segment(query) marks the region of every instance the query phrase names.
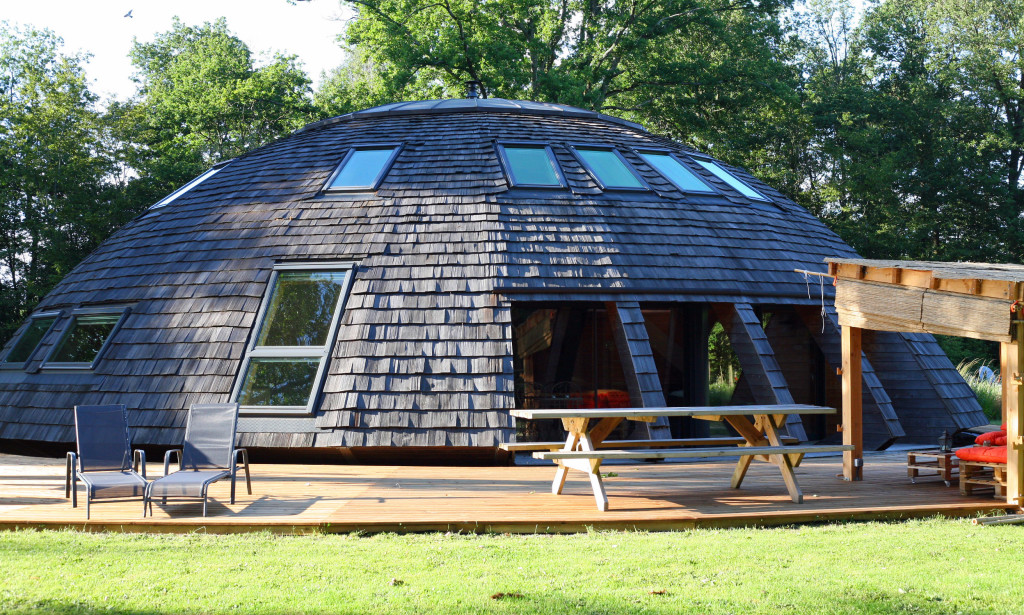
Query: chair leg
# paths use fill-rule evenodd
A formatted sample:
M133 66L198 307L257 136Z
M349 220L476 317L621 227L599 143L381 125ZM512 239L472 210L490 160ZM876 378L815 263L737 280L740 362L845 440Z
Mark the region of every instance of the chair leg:
M77 508L77 484L78 480L76 475L73 475L71 488L71 492L72 502L73 508Z
M87 520L90 519L90 515L91 495L90 491L87 487L86 499L87 501L86 508L87 516Z
M235 504L236 484L237 469L237 465L233 465L231 473L230 501L231 504Z
M250 496L252 494L250 474L249 463L248 458L247 451L243 450L243 464L246 481L247 492Z
M202 516L205 517L207 516L207 503L208 499L207 494L205 488L203 491L203 501Z

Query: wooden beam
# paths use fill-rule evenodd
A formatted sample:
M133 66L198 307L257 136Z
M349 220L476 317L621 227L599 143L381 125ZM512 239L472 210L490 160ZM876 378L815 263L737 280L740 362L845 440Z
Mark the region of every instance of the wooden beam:
M666 403L649 339L638 302L628 301L626 302L609 302L605 304L610 324L630 396L631 404L635 407L664 407ZM647 425L638 425L639 429L648 431L647 437L651 439L661 439L671 437L667 419L662 416L656 421Z
M862 344L862 329L843 325L841 334L842 350L842 413L843 445L854 445L853 451L843 451L843 476L845 480L856 481L862 480L863 448L862 394L862 366L861 362Z
M759 319L749 304L718 304L714 308L717 317L724 327L734 351L740 362L746 379L758 403L779 404L793 404L794 400ZM799 416L790 414L786 425L789 435L805 441L807 437Z
M1013 394L1003 397L1003 414L1007 427L1007 460L1006 493L1007 503L1024 507L1024 500L1021 499L1024 494L1024 418L1021 413L1024 406L1024 386L1022 386L1020 368L1024 363L1024 322L1018 321L1014 323L1017 330L1017 340L1008 354L1016 355L1016 364L1012 372L1002 372L1004 381L1007 375L1012 374L1012 382Z

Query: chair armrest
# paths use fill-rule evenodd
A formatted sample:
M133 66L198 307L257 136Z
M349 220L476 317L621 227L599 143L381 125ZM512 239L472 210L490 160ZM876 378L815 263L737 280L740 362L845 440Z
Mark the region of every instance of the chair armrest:
M65 495L65 499L71 497L71 487L73 479L77 470L77 457L75 452L68 452L66 459Z
M182 457L182 449L171 449L166 452L164 458L164 476L168 476L169 472L170 461L172 454L177 454L179 466L179 469L181 469Z
M145 452L141 449L135 449L133 452L133 468L135 472L140 474L145 480L146 476L146 459Z
M247 449L243 448L238 449L233 449L233 456L235 466L239 463L239 458L241 455L241 463L247 467L248 465L248 460Z

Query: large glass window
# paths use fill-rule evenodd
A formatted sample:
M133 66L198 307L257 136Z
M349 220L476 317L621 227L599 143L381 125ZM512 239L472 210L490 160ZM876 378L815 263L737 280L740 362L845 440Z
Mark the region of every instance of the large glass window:
M714 161L709 159L695 158L693 159L704 168L745 196L751 199L761 201L768 201L770 200L727 171Z
M355 148L349 151L328 183L328 190L348 191L357 190L375 190L390 168L400 149L400 145L382 145Z
M644 161L676 186L681 192L712 193L716 191L708 185L670 153L661 151L637 151Z
M56 321L59 314L54 313L40 314L33 317L3 360L3 367L21 367L31 359L43 338Z
M559 188L566 186L563 177L550 147L543 145L519 144L499 144L498 148L502 162L511 185L515 187Z
M77 368L90 368L94 366L126 313L124 309L96 311L85 310L74 313L72 319L46 360L44 367Z
M334 265L323 267L289 265L274 271L262 309L257 331L248 350L234 398L245 411L251 413L303 413L310 412L325 366L339 318L350 274L348 265Z
M641 190L646 188L617 150L610 148L588 147L579 146L573 148L576 153L592 176L596 179L603 189Z

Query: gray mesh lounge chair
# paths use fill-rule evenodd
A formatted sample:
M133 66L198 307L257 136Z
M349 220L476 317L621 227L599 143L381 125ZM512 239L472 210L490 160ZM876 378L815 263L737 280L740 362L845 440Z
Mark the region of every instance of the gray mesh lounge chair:
M145 470L146 464L144 451L134 450L134 468L126 410L124 405L104 405L100 406L75 406L74 411L77 446L77 454L70 451L67 455L65 490L65 497L71 497L73 507L77 507L77 483L80 479L86 486L87 520L90 516L90 504L93 499L106 499L143 497L146 487Z
M231 503L235 503L235 485L240 456L245 473L247 492L252 494L247 453L246 449L234 449L239 404L196 404L189 409L182 449L167 451L164 461L164 476L151 482L146 489L145 500L152 515L152 500L159 497L164 504L168 498L185 499L201 499L203 503L203 516L207 515L207 493L209 485L227 477L231 478ZM176 453L178 457L180 470L169 473L170 459Z

